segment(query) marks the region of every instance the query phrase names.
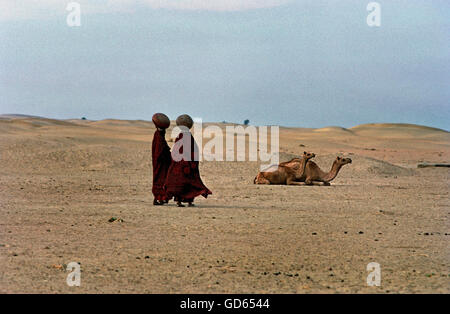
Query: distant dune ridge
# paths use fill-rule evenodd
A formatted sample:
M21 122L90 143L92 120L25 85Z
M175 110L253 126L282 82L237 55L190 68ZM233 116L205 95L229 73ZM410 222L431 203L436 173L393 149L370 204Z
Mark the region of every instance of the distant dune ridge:
M393 123L372 123L370 124L363 124L349 128L345 128L336 126L332 126L328 127L315 129L315 132L335 132L362 133L373 133L378 135L385 134L390 134L392 135L402 133L406 133L419 135L422 133L423 135L435 132L443 132L450 133L447 131L442 129L431 127L413 124Z
M366 128L388 129L396 128L407 129L418 129L430 131L440 131L449 132L447 131L442 129L426 126L414 124L398 123L372 123L368 124L363 124L350 128L352 130L360 130Z
M352 131L346 128L335 126L329 126L331 127L327 127L314 129L315 132L341 132L352 133Z
M402 123L371 123L367 124L363 124L348 128L337 126L330 126L321 128L311 129L317 132L349 132L347 133L358 132L376 131L389 132L401 131L408 132L417 132L421 131L426 132L444 132L449 133L448 131L441 129L422 125ZM77 123L81 122L85 123L107 125L128 125L153 126L152 121L142 120L132 120L110 119L97 120L67 119L55 119L23 114L0 114L0 119L7 120L25 120L31 122L34 126L55 124L60 125L64 124L64 122ZM233 123L211 122L205 122L204 125L239 125Z
M46 119L46 118L38 116L29 115L21 114L0 114L0 119L20 119L33 118Z

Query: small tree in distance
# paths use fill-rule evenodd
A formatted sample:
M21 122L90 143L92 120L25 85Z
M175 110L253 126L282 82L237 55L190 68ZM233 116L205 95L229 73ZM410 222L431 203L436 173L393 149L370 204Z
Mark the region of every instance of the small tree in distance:
M246 125L248 125L250 121L247 119L245 120L244 121L244 125L248 126Z

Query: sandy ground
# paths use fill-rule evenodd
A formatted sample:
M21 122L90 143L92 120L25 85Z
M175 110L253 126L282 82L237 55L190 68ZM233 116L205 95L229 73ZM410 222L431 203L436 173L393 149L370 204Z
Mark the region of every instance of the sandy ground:
M411 125L366 125L348 129L334 127L322 129L280 128L281 162L307 151L316 153L315 161L327 171L336 155L351 157L354 163L344 167L330 187L266 186L254 185L252 181L258 170L259 162L202 162L200 170L205 183L214 193L209 199L197 199L197 208L178 208L172 203L164 207L152 207L151 182L151 140L154 130L152 123L144 121L93 121L2 118L0 122L0 292L9 293L313 293L450 293L449 168L417 168L418 162L450 162L450 133L439 130ZM66 265L73 261L81 263L81 287L68 287ZM381 287L368 287L366 265L375 261L381 265ZM112 217L121 218L114 222L107 222Z

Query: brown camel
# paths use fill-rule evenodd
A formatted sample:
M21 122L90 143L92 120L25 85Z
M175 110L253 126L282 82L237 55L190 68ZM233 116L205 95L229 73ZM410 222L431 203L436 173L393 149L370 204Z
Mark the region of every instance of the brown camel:
M317 164L312 161L308 161L305 169L304 174L299 180L299 181L303 182L307 185L321 185L320 182L323 182L323 185L329 186L331 181L336 177L340 170L342 166L353 162L350 158L337 157L333 162L331 170L327 173L321 170Z
M277 166L272 166L268 168L264 171L258 173L254 180L254 184L267 184L290 185L301 185L304 183L297 182L304 174L307 161L316 156L314 153L310 153L304 152L302 158L294 158L287 162L282 163Z

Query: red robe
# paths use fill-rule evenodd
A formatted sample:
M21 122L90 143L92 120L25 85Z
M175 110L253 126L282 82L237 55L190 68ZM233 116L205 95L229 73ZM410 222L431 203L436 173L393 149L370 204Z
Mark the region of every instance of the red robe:
M156 200L160 201L169 200L165 191L164 186L168 171L172 161L170 149L165 139L165 130L156 130L154 134L152 145L152 154L153 176L153 181L152 192Z
M191 137L191 161L182 159L178 161L173 160L168 172L165 186L167 194L170 200L174 196L175 201L188 202L192 202L194 198L200 195L206 198L209 194L213 194L203 183L200 177L199 168L199 162L195 152L198 147L193 137L189 131L185 133L180 133L176 139L175 144L182 140L184 134ZM182 146L179 151L181 155L183 152L183 147Z

